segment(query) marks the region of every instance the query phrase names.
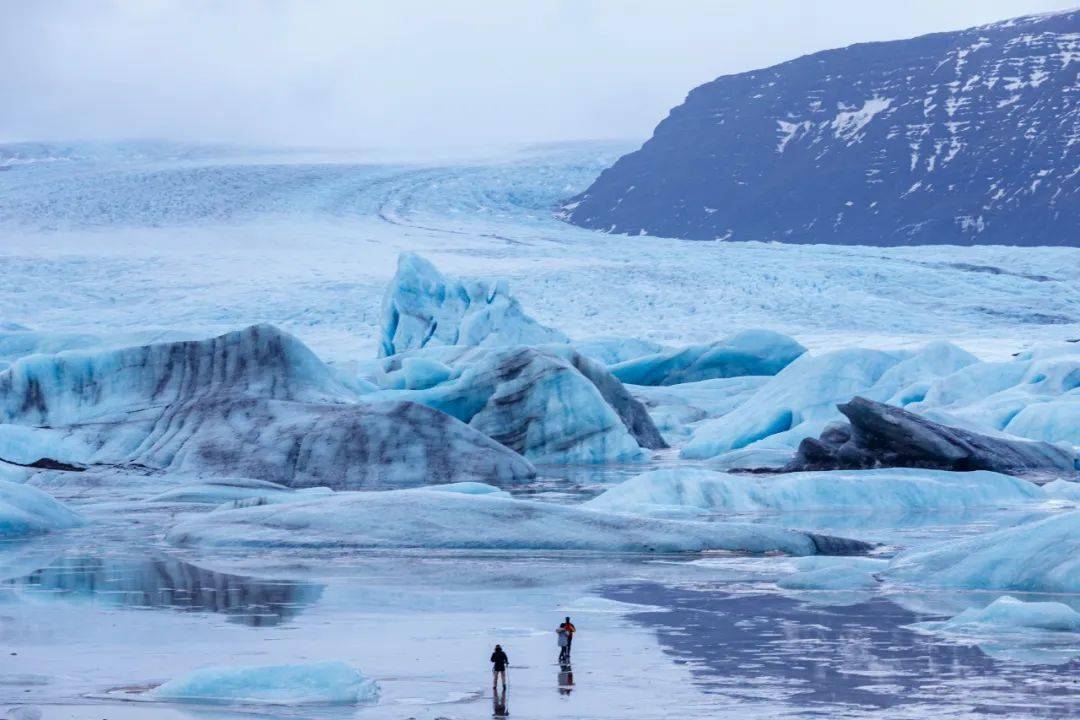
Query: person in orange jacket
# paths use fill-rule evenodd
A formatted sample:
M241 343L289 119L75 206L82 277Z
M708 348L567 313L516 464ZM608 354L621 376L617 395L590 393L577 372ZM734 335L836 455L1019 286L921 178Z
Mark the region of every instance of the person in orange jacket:
M560 635L565 631L566 639L565 654L560 653L560 658L569 661L573 637L576 632L575 626L573 625L569 616L567 616L562 624L558 627L557 631Z

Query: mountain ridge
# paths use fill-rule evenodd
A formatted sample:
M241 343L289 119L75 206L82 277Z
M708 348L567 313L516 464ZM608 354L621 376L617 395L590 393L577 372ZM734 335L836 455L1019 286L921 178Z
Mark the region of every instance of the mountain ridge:
M723 76L697 87L657 127L651 139L604 171L587 190L564 203L560 216L574 224L615 233L717 239L875 245L959 244L1078 245L1080 202L1080 11L1076 9L902 40L862 43L807 55L763 69Z

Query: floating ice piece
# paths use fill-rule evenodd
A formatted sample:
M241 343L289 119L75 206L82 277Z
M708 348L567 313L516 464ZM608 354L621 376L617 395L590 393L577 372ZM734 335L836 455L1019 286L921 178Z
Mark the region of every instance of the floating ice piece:
M587 507L608 511L647 514L677 512L690 508L709 513L801 512L842 508L872 512L914 512L1036 502L1045 498L1039 486L1025 480L991 472L955 472L895 468L874 470L795 473L771 476L720 473L699 468L685 467L648 472L618 485L586 503Z
M153 700L213 704L289 705L347 705L378 700L379 690L377 683L364 677L358 670L342 662L323 663L271 666L231 667L214 667L199 669L154 688L149 693Z
M756 524L674 521L608 513L577 507L483 495L409 490L336 494L306 502L223 511L183 520L166 535L169 542L182 546L301 547L365 547L528 550L589 550L613 552L671 552L725 550L755 553L782 552L794 555L829 554L859 554L871 548L867 543Z
M1045 442L990 436L940 424L900 408L855 396L850 402L841 404L837 407L850 422L845 426L828 426L819 439L809 438L803 440L787 470L817 470L892 467L914 467L964 471L971 470L987 470L1012 474L1039 472L1074 472L1076 465L1076 453Z
M419 492L429 491L436 492L447 492L464 494L469 495L490 495L502 497L510 497L510 493L497 487L488 484L476 482L459 482L439 485L431 485L415 489L414 491Z
M525 314L517 300L511 296L506 280L487 281L476 279L457 279L444 276L430 262L412 252L399 255L397 271L383 298L380 357L434 345L532 345L567 342L568 338L556 330L546 327Z
M716 379L668 386L632 386L631 393L647 407L650 416L660 431L670 438L680 439L688 437L693 431L692 425L701 421L722 416L734 409L751 396L770 378L766 376L745 376L741 377ZM787 457L780 464L787 462Z
M1044 494L1049 498L1053 499L1080 503L1080 482L1059 479L1048 483L1042 486Z
M571 342L571 347L581 354L595 361L607 366L648 355L659 353L665 350L664 346L651 341L634 338L620 338L604 337Z
M932 586L1041 592L1080 592L1080 511L1071 511L1034 522L961 540L953 540L924 549L907 552L895 558L885 574L888 579L899 583Z
M583 463L636 461L644 457L641 448L660 448L666 445L644 407L603 367L566 347L556 350L550 346L544 349L521 347L472 350L466 353L436 353L453 364L455 377L428 389L415 391L385 391L374 397L416 402L449 414L536 463ZM397 358L387 358L383 369L393 373L399 364Z
M1000 659L1037 664L1062 664L1080 655L1080 613L1063 603L1050 601L1027 602L1008 596L1003 596L983 608L969 608L949 620L920 622L907 626L915 630L967 642L977 643L987 654Z
M875 587L879 584L874 574L883 570L888 566L888 561L879 559L854 557L842 558L808 557L795 560L796 572L779 579L776 584L783 589L798 590L825 590L836 591L861 590Z
M756 375L772 376L807 351L804 347L788 336L766 330L748 330L710 344L694 345L624 361L611 367L612 374L624 383L651 386L663 386L712 379Z
M175 487L147 499L146 502L159 503L182 503L219 505L225 502L277 495L295 495L296 491L283 485L271 482L246 478L222 478L192 482Z
M970 608L951 619L937 624L939 628L956 630L969 626L996 626L1002 630L1013 629L1034 629L1061 632L1080 633L1080 613L1060 602L1025 602L1009 596L1003 596L984 608Z
M912 388L913 378L929 381L934 377L951 373L975 361L970 355L946 343L934 343L915 353L883 351L851 348L818 355L804 354L781 371L736 409L720 418L702 423L681 455L688 458L709 458L758 443L771 447L795 448L804 437L817 436L830 422L842 419L836 405L859 395L881 401L906 396L918 399L921 395Z
M386 375L384 381L386 387L401 389L426 389L442 383L451 378L454 372L450 367L436 360L422 357L406 357L401 360L400 369Z
M173 330L145 330L117 333L101 336L85 333L37 331L11 324L0 323L0 362L9 364L23 357L38 354L53 354L71 350L80 350L116 348L166 341L173 342L194 339L192 334Z
M1015 361L1000 363L978 363L930 383L923 401L908 409L933 416L933 412L942 413L985 431L1003 431L1015 436L1055 443L1064 442L1080 448L1080 353L1073 344L1065 350L1033 352Z
M457 481L519 482L536 474L529 461L452 417L410 402L375 402L316 358L300 341L269 326L257 326L209 340L25 358L0 375L0 457L26 463L46 458L75 463L131 463L200 475L257 478L299 487L325 485L335 488L398 487Z
M78 526L81 522L78 516L48 494L34 487L0 479L0 539L5 539L66 529Z

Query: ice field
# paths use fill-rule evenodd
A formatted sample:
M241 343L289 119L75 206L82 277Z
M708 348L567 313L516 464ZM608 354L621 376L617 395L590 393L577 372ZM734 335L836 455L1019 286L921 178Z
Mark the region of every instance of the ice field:
M551 214L627 147L600 142L495 150L420 160L373 153L279 152L144 142L0 146L0 718L176 720L250 718L487 718L502 712L490 689L489 652L499 642L511 656L506 709L517 718L883 718L1074 718L1080 711L1080 619L1080 249L922 247L906 249L701 242L607 235L565 225ZM578 627L571 668L557 664L554 627L568 614ZM912 438L891 436L879 403L903 410Z

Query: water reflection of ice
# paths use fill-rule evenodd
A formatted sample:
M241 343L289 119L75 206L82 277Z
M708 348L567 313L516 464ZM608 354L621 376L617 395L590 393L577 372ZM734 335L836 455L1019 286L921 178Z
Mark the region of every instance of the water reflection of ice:
M906 626L925 618L879 595L847 606L816 605L774 594L724 591L723 587L673 587L651 583L611 586L604 594L613 599L667 607L665 613L641 612L631 616L639 623L652 626L667 653L691 666L696 682L707 690L739 704L746 717L778 701L817 714L906 716L990 711L1046 717L1075 717L1080 707L1074 679L1080 668L1080 659L1053 666L1014 665L1015 653L996 657L972 645L946 641L915 632Z
M115 557L64 555L29 573L0 583L0 593L17 593L35 600L50 599L72 601L84 600L119 607L175 610L185 612L206 612L226 614L231 621L254 626L275 625L288 620L319 599L324 588L319 584L289 581L274 581L210 571L170 557L123 556Z

